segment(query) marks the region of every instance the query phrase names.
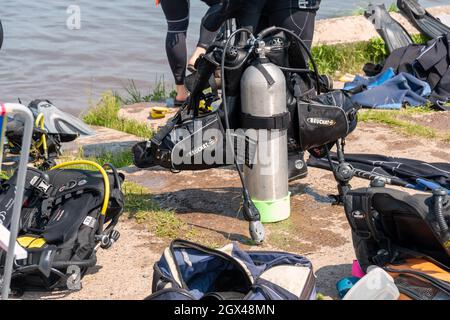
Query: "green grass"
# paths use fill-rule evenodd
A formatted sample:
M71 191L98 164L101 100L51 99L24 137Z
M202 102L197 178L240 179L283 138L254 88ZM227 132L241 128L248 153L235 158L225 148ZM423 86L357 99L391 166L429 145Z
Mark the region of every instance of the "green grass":
M399 9L396 3L391 3L391 4L388 9L388 12L391 13L395 12L399 12Z
M358 16L363 15L366 9L367 8L359 7L352 11L351 16ZM396 3L391 3L391 4L387 9L388 12L391 13L395 12L399 12L399 8L398 8Z
M412 108L400 110L399 111L395 110L383 111L385 110L363 110L359 112L359 120L363 122L373 122L387 125L393 128L397 131L408 135L431 139L439 137L435 130L431 128L427 127L401 119L414 114L430 112L430 108L424 107L422 108Z
M169 239L181 238L189 240L192 240L196 238L195 230L176 216L175 212L166 210L162 210L153 197L149 190L134 183L129 182L125 182L123 188L125 196L125 213L129 218L133 218L139 223L144 224L148 227L150 232L154 233L158 237Z
M375 38L367 42L358 42L345 44L327 45L320 45L312 48L312 53L317 63L319 71L322 74L334 75L338 71L342 73L360 73L364 64L369 62L374 63L378 63L385 59L387 54L384 43L380 38Z
M133 164L133 156L131 150L127 150L129 151L124 151L116 154L108 153L102 155L94 158L92 157L87 159L90 160L95 161L100 164L104 164L109 163L116 167L117 168L122 168L127 167Z
M134 80L129 80L124 86L125 95L122 95L117 92L114 93L114 95L121 104L126 105L134 104L144 102L157 101L159 102L164 101L169 98L173 98L176 96L176 92L173 88L170 90L167 89L167 85L165 81L164 76L159 77L156 74L155 85L153 91L147 94L143 94L136 84Z
M380 38L374 38L369 41L329 45L319 45L312 48L312 53L317 63L320 74L327 74L332 76L336 74L336 72L345 73L360 74L364 65L369 62L375 64L383 62L386 58L388 54L386 50L384 41ZM421 44L426 42L428 39L424 36L418 34L412 36L415 43Z
M118 114L122 104L121 100L111 92L106 92L102 97L99 103L94 107L90 109L83 119L87 124L105 127L131 134L148 139L153 136L153 130L144 123L141 123L137 121L119 118Z
M450 143L450 134L446 134L443 138L443 141L449 143Z
M77 155L76 159L83 159L95 162L103 166L108 163L112 165L117 168L122 168L127 167L133 164L133 156L131 150L128 150L113 154L114 153L108 152L101 155L85 157L82 150L80 150L78 155Z
M71 161L82 160L86 160L91 161L97 163L102 166L109 163L110 164L117 168L122 168L127 167L133 164L133 158L131 150L128 150L113 154L114 153L109 152L96 156L90 156L86 157L81 147L76 155L62 155L58 162L61 163ZM87 165L78 165L73 167L76 168L86 170L96 170L92 167Z

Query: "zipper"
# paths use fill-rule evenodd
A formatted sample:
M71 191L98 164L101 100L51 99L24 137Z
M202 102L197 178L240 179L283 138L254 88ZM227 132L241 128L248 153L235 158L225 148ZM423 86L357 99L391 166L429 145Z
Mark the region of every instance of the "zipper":
M448 294L450 294L450 283L437 279L427 274L418 271L406 270L398 270L388 267L384 267L385 270L392 273L404 274L408 274L413 275L426 280L436 287L438 289L447 293Z
M250 253L272 254L279 254L288 255L291 257L299 259L297 258L299 258L307 260L309 263L309 265L300 265L304 267L310 267L312 270L312 264L306 257L294 254L292 254L280 251L255 251ZM271 267L273 267L278 266L277 261L285 259L284 257L281 257L271 261L272 262ZM252 260L256 263L262 264L266 264L267 263L257 260Z
M174 252L175 247L180 248L191 249L195 249L205 253L214 255L222 258L232 263L236 267L244 274L247 284L248 291L250 290L253 284L247 273L247 271L233 258L220 251L215 250L184 240L174 240L170 246L170 251L175 261L175 250ZM181 272L178 263L174 263L184 288L189 289L186 284L182 276L181 277Z

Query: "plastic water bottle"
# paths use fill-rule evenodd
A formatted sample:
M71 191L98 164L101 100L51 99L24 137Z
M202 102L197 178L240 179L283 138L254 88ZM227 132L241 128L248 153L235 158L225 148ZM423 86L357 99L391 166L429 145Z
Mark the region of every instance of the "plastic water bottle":
M342 300L398 300L400 293L394 282L394 279L386 272L382 269L376 266L372 266L368 268L368 272L366 276L359 280L348 292Z

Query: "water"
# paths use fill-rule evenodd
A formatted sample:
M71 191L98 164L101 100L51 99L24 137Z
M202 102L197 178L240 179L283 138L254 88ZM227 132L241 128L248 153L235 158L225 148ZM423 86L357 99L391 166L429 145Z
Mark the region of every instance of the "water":
M58 106L73 113L78 114L87 108L89 103L97 101L101 93L107 90L121 90L128 79L133 79L145 94L154 86L156 80L162 77L171 85L173 81L165 55L164 42L166 26L163 14L160 8L155 8L153 0L90 1L86 0L33 1L29 0L20 0L10 1L2 0L0 15L5 31L4 47L0 53L0 101L15 102L19 97L25 103L36 98L50 99ZM369 1L324 0L318 15L319 19L349 14L361 7L366 7ZM199 21L206 9L205 5L198 0L192 0L189 39L190 50L194 47L199 28ZM70 30L66 23L69 16L66 9L71 5L78 5L81 10L81 30ZM425 6L450 4L450 0L435 1L420 1ZM389 5L390 1L384 1Z

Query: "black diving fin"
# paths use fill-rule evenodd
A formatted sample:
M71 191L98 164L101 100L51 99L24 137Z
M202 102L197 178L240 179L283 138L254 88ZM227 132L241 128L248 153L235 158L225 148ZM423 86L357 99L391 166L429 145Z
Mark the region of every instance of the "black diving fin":
M391 17L384 4L380 5L373 5L371 4L365 12L365 16L375 27L377 31L385 42L387 49L389 53L399 48L407 46L412 44L413 42L412 38L403 26Z
M3 29L1 21L0 22L0 49L1 49L3 42Z
M450 27L444 24L428 12L415 0L397 0L397 5L402 13L421 33L430 38L433 39L437 38L445 34L450 34Z

